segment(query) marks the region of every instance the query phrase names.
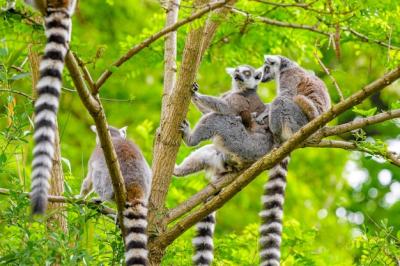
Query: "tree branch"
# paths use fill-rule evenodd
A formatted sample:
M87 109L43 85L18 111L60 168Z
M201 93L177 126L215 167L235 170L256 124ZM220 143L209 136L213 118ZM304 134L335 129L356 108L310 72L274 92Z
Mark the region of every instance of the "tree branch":
M315 32L319 34L324 35L328 37L332 35L328 32L326 32L318 29L317 25L313 26L308 25L291 23L279 21L264 17L257 17L250 14L241 10L234 8L230 10L234 13L244 16L249 20L254 22L258 21L269 25L281 27L298 29L310 31Z
M391 110L369 117L357 119L347 123L331 127L325 127L321 129L312 136L313 140L319 141L321 139L329 136L338 135L345 133L371 125L383 122L391 119L400 118L400 108L395 110Z
M305 30L310 31L326 36L330 38L333 33L325 31L319 29L317 25L312 26L279 21L264 17L260 17L254 16L244 11L234 8L230 9L234 13L244 16L249 20L255 22L259 22L270 25L275 26L289 28ZM391 45L379 40L370 39L369 37L362 34L349 27L342 27L338 29L340 30L349 32L353 35L364 42L368 42L375 43L381 46L394 50L400 50L400 47L395 46Z
M96 210L110 218L116 215L116 213L114 209L106 206L101 203L101 202L94 200L88 200L80 199L72 197L57 196L53 195L48 195L48 201L52 203L68 203L82 205L86 205L88 208ZM10 196L11 192L15 192L17 191L12 191L8 189L2 188L0 188L0 195ZM25 195L27 197L29 197L29 192L17 192L17 193Z
M358 104L368 97L386 87L400 77L400 67L397 67L395 70L391 71L363 88L361 90L334 106L328 111L324 113L310 122L293 135L289 140L282 144L282 146L261 158L246 170L231 183L227 186L218 194L200 208L182 219L170 229L155 239L158 246L165 247L171 243L180 235L197 222L210 213L216 210L222 206L242 189L250 183L259 174L263 171L272 167L292 152L297 147L322 126L342 113L352 107Z
M318 55L315 50L314 53L314 55L317 60L317 61L326 74L328 75L332 82L339 96L341 102L342 101L344 100L344 97L339 85L338 84L336 80L332 75L330 72L330 70L326 67L322 61L318 56Z
M31 101L33 101L33 98L29 95L23 92L17 90L9 89L0 89L0 92L4 92L8 93L17 94L25 97Z
M227 0L221 0L208 5L205 7L194 13L189 17L179 21L171 26L165 28L159 32L149 37L139 44L133 47L125 54L121 58L114 62L112 66L117 67L121 66L121 65L143 49L147 47L154 42L163 36L171 32L176 30L180 27L188 23L201 17L205 14L213 10L221 7L226 4ZM100 77L95 84L94 94L97 94L100 88L112 74L112 71L107 70L102 73Z
M98 136L100 140L101 147L103 151L112 182L118 213L119 221L124 221L123 220L123 211L125 207L125 203L126 193L124 181L117 158L115 150L112 143L105 114L100 99L96 96L92 96L88 90L80 73L78 64L73 54L69 52L66 57L66 65L69 71L74 84L83 104L90 114L95 122ZM126 233L123 223L120 222L120 227L124 237Z
M374 150L373 152L360 146L356 143L344 141L332 140L323 140L320 142L315 144L311 143L304 146L305 147L329 148L338 148L348 150L352 150L359 151L367 153L371 155L377 155L382 157L387 160L392 164L400 167L400 158L398 154L394 152Z

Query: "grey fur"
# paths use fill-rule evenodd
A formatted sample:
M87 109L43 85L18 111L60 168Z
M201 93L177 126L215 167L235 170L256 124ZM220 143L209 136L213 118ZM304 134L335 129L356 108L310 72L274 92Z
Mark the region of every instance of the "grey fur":
M282 56L265 56L265 62L262 67L263 71L263 82L267 82L273 79L277 80L277 96L271 104L270 109L257 116L256 121L263 122L268 115L269 128L274 137L276 147L287 140L302 127L317 116L328 109L330 105L329 95L323 82L312 73L303 69L287 58ZM270 170L270 175L269 179L264 187L264 193L262 197L262 202L263 210L259 213L262 220L260 231L260 265L280 265L280 251L282 227L283 207L286 184L286 179L288 164L290 157L288 156Z
M135 144L126 138L126 127L119 129L112 127L108 127L117 156L127 193L127 201L125 205L123 224L127 232L125 239L125 253L126 265L148 265L147 237L146 233L147 223L147 205L150 192L152 177L151 170L140 150ZM88 168L88 174L83 183L81 189L81 196L85 197L93 190L98 194L103 201L114 201L114 195L113 187L103 152L97 136L96 141L97 144L90 158ZM92 126L92 130L97 134L96 128Z

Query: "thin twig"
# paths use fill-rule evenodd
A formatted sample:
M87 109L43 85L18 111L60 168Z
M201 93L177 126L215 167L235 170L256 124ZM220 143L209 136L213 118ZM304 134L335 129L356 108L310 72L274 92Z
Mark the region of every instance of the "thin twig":
M74 57L75 57L82 71L83 75L83 76L85 80L89 86L92 92L96 91L95 90L95 85L91 75L84 62L74 53Z
M314 52L314 55L318 62L321 67L324 71L330 78L340 98L340 101L343 101L344 99L343 93L342 93L341 89L336 80L332 75L330 72L330 71L324 64L317 54L315 50Z
M110 217L110 215L116 215L116 213L114 209L106 206L102 204L103 203L96 200L88 200L72 197L57 196L53 195L49 195L48 198L49 202L56 203L69 203L81 205L85 205L89 208L94 209L107 216ZM29 197L29 192L25 192L13 191L4 188L0 188L0 195L8 196L12 193L17 193L25 195L27 197Z
M329 136L338 135L362 128L366 126L375 124L379 123L396 118L400 118L400 108L395 110L391 110L369 117L357 119L347 123L331 127L325 127L320 130L311 137L317 141Z
M0 89L0 92L3 92L17 94L23 96L27 98L31 101L33 101L33 98L29 95L23 92L17 90L9 89Z
M120 66L136 54L160 38L169 33L176 30L180 27L193 21L201 17L207 13L213 10L221 7L226 4L227 0L221 0L223 1L218 1L210 4L186 18L168 27L167 27L155 34L154 34L138 44L133 47L118 60L111 65L114 67L118 67ZM92 93L97 94L100 88L113 73L111 70L107 70L102 73L100 77L95 84L95 89Z
M259 22L270 25L275 26L289 28L305 30L310 31L329 37L333 34L332 33L318 29L318 25L313 25L315 26L285 22L264 17L260 17L252 15L249 13L235 8L231 8L232 12L246 17L250 19L255 22ZM393 50L400 50L400 47L392 45L393 44L388 44L383 41L372 39L367 36L360 33L351 28L347 27L340 27L339 30L350 32L351 34L355 36L359 39L365 42L371 42L390 49Z
M392 164L400 167L400 158L398 154L393 152L387 151L375 151L373 152L360 146L355 143L346 141L334 140L322 140L318 143L309 143L304 145L303 147L329 148L338 148L348 150L352 150L364 152L374 156L380 156L388 161Z

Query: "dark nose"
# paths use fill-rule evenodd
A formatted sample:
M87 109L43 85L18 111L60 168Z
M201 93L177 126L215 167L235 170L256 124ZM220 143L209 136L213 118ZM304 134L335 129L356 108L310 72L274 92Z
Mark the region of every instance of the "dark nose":
M240 74L235 74L234 78L236 81L240 81L243 82L244 80L241 76Z

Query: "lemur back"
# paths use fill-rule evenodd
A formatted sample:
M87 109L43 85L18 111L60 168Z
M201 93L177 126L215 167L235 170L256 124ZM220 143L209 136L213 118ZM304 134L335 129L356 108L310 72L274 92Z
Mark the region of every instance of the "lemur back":
M40 77L36 87L38 96L35 102L34 135L34 139L35 143L33 151L31 195L32 214L40 214L44 213L47 207L47 199L53 159L56 121L62 84L62 74L65 57L68 52L72 25L71 18L75 8L76 0L62 0L44 1L37 0L25 2L32 5L45 15L45 32L47 39L44 54L40 63Z
M146 233L147 225L147 205L150 192L151 182L152 177L150 168L140 150L134 143L126 139L126 128L120 129L109 127L109 129L120 166L121 172L124 178L127 195L126 194L127 201L125 206L123 223L126 231L125 244L126 249L125 253L126 265L148 265L147 237ZM89 161L88 170L88 174L82 185L81 192L81 196L86 196L93 188L103 201L114 201L114 196L113 187L103 152L98 142ZM96 132L95 126L91 129Z
M278 95L271 104L267 114L265 113L261 114L257 120L264 120L266 115L268 116L269 128L274 136L275 146L278 146L289 138L303 126L316 117L325 111L330 107L330 99L325 84L316 76L298 66L297 64L282 56L265 56L264 70L263 77L263 83L276 78ZM290 156L288 156L269 171L269 179L264 187L264 193L262 197L262 204L263 208L260 213L261 219L260 236L260 265L280 265L280 252L282 228L283 206L285 197L286 179L288 164Z

